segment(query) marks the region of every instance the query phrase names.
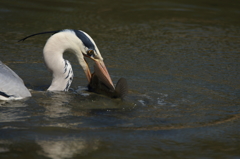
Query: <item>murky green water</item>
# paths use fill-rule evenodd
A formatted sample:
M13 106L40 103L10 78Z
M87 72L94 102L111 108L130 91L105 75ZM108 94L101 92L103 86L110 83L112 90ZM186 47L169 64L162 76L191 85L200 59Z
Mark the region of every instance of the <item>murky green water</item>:
M22 101L0 102L0 158L50 158L54 159L73 158L234 158L240 158L240 126L240 77L239 73L240 67L240 2L231 0L222 2L213 0L207 1L172 0L168 1L147 0L123 1L98 0L82 1L73 0L49 1L11 1L1 0L0 5L0 60L8 65L22 77L28 88L32 90L33 97ZM43 31L56 30L65 28L80 29L90 34L97 44L101 52L113 81L117 82L120 77L124 77L128 80L130 92L124 102L84 91L87 81L81 68L73 55L63 55L72 63L75 75L72 86L72 91L68 93L53 94L45 91L51 81L51 76L43 64L42 51L44 45L49 35L43 35L18 43L17 40L34 33Z

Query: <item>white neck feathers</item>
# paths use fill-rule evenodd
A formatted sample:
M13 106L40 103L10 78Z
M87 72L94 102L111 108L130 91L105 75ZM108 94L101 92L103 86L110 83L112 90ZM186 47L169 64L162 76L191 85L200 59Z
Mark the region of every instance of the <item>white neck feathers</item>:
M63 54L66 50L73 53L77 56L79 63L83 68L83 70L86 66L84 59L82 54L84 47L82 43L72 32L68 31L66 32L60 32L53 35L49 38L44 48L43 52L45 63L48 68L52 73L53 77L52 82L49 88L47 89L50 91L68 91L68 90L73 78L73 73L71 65L68 61L63 59Z

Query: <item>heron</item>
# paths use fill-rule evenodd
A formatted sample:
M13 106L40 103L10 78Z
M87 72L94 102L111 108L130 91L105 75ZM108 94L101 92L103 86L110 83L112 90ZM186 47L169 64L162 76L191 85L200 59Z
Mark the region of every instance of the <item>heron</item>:
M84 57L91 59L95 62L95 66L99 72L101 80L109 89L114 89L113 83L106 67L103 61L103 58L97 46L91 37L85 32L81 30L67 29L63 29L65 30L51 31L38 33L30 35L18 41L23 41L30 37L42 34L53 33L47 41L43 49L43 55L45 64L52 74L52 82L47 91L68 91L73 79L74 74L73 73L72 67L69 61L63 58L63 54L67 51L72 53L76 55L79 64L83 69L89 83L91 80L91 73L88 65ZM11 99L19 99L31 96L31 95L24 85L22 80L10 69L5 65L0 67L2 74L0 78L8 77L8 81L4 86L0 85L0 96L4 96L4 98L0 98L4 100ZM14 85L21 85L18 83L22 83L24 89L21 88L17 89L12 88L9 90L6 88L12 85L13 77L14 75L15 79ZM20 92L26 92L23 96ZM9 71L3 72L4 69ZM9 95L13 98L8 98Z

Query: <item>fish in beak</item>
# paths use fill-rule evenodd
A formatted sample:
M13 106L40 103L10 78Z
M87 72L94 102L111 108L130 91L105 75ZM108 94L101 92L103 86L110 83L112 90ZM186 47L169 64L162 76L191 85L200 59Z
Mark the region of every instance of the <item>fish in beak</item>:
M85 72L89 82L88 87L89 91L91 91L97 93L106 95L113 98L119 98L123 99L128 93L128 87L126 79L122 78L119 79L115 88L114 86L110 76L105 65L103 61L99 59L96 59L88 55L83 55L93 60L95 62L94 67L94 71L91 75L89 67Z
M115 88L112 81L110 76L105 65L103 61L97 60L95 60L94 71L95 75L98 77L101 82L109 88L109 90L114 90Z
M112 90L116 89L115 88L112 81L107 69L103 61L99 59L96 59L88 55L84 55L84 56L89 58L95 62L94 68L94 72L93 74L97 75L99 79L102 83L108 87L108 89ZM85 59L86 65L87 68L84 71L87 78L90 84L92 77L92 75L89 68L87 64L87 62Z
M128 87L126 79L122 78L119 79L115 88L114 86L111 79L103 62L101 61L95 61L94 70L96 72L92 73L91 79L88 85L88 89L93 92L106 95L112 98L119 98L123 99L128 93Z

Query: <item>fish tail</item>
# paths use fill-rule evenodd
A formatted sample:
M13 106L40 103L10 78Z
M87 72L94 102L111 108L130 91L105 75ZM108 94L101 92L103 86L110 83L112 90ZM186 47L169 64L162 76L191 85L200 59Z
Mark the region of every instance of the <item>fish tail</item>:
M117 83L116 86L115 90L117 94L117 96L121 98L122 100L128 93L128 87L127 80L124 78L120 78Z

